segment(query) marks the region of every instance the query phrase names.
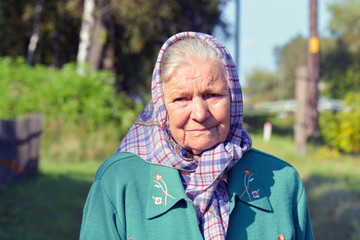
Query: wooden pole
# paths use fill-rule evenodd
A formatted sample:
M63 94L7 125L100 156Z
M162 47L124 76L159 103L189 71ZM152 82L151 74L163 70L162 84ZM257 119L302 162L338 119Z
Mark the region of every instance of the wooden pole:
M318 113L317 109L318 101L318 89L317 85L319 77L319 42L317 26L317 20L318 4L317 0L310 0L310 33L308 45L308 106L308 120L307 118L308 126L308 130L307 132L308 136L319 137L318 120Z
M296 151L300 154L305 154L307 150L306 145L307 147L307 140L308 136L307 131L308 126L307 117L307 103L308 97L307 93L308 91L307 70L305 66L297 67L296 74L296 78L295 93L297 104L295 129L295 145Z

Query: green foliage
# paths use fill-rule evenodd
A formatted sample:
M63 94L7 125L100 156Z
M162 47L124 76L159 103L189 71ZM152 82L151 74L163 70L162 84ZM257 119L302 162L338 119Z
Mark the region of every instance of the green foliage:
M346 98L348 106L350 106L351 110L335 113L331 112L327 112L320 114L319 123L321 134L326 142L328 144L333 147L337 150L346 153L360 153L360 93L349 93Z
M112 10L108 14L112 19L107 21L112 28L107 29L111 35L109 39L117 39L109 42L108 46L114 45L113 48L116 49L117 62L115 68L117 69L118 77L117 82L121 89L129 93L138 94L148 93L150 88L151 75L156 57L164 40L176 33L184 31L197 31L211 34L214 27L218 24L225 28L226 25L220 20L220 7L224 2L220 0L211 1L205 0L189 0L179 1L173 0L169 1L159 0L150 1L146 0L132 1L134 0L116 1L112 1L104 0L102 4Z
M62 0L57 1L44 1L43 10L41 14L41 22L39 36L39 40L34 58L34 62L40 64L51 65L59 67L66 62L75 61L77 52L82 10L83 0L74 0L70 1ZM10 56L14 57L25 56L33 29L35 14L35 7L39 1L37 0L16 0L12 1L0 1L0 56Z
M345 0L340 2L335 2L329 6L329 10L332 17L329 23L329 28L333 34L337 38L341 38L344 42L344 44L348 46L350 52L356 54L360 54L360 40L359 42L360 36L360 1L356 0Z
M257 102L262 101L268 101L277 100L279 92L278 88L279 84L279 79L277 74L266 70L260 69L254 69L247 77L247 84L243 90L244 94L244 99L246 100L247 104L251 105Z
M50 69L46 67L39 65L32 68L25 65L24 59L20 58L13 62L10 58L0 59L0 66L2 70L0 73L1 82L0 89L2 98L0 112L0 117L7 118L21 117L30 112L39 112L44 114L48 120L53 121L64 117L66 125L72 125L78 121L81 121L81 125L89 129L93 129L109 121L119 120L121 116L121 111L129 109L128 107L131 101L122 94L116 95L113 87L114 79L114 75L109 72L102 71L94 72L91 75L81 76L77 74L74 64L66 64L61 70Z
M327 95L331 98L343 99L349 91L360 91L360 69L359 65L360 53L360 2L355 0L346 0L344 1L337 1L329 5L329 11L332 16L328 26L332 34L330 39L322 39L321 44L320 67L321 70L320 75L321 81L325 83L326 88L324 92Z
M116 94L113 85L115 77L111 72L97 71L85 76L81 76L77 74L74 64L67 64L61 69L57 70L38 65L34 67L26 66L24 59L20 58L15 61L9 58L0 58L0 94L1 98L0 105L0 118L9 118L22 117L31 112L42 113L45 117L43 146L47 156L54 156L73 160L102 158L113 152L121 138L131 125L136 117L135 107L131 100L122 93ZM111 149L106 148L102 143L112 141Z
M27 7L30 6L35 6L36 2L35 0L16 0L12 1L0 1L0 56L6 55L15 56L24 55L26 52L26 47L28 47L24 43L28 41L31 35L32 23L31 19L32 15Z
M105 0L94 0L96 6L93 14L95 18L94 29L100 24L103 28L100 34L92 33L93 37L90 52L91 58L96 58L96 68L113 70L116 74L117 89L123 90L128 93L143 94L149 92L151 75L158 51L165 39L180 31L197 31L211 33L215 25L220 24L224 29L226 25L220 20L220 6L226 1L218 0L211 1L205 0L193 0L175 1L155 0L151 1L145 0L134 1L130 0L115 1ZM34 63L54 66L60 68L63 64L76 61L84 0L58 0L56 1L45 1L41 15L39 39L34 57ZM0 56L10 56L14 57L25 56L33 28L35 16L35 6L39 0L15 0L11 1L0 1ZM99 47L94 43L100 42Z

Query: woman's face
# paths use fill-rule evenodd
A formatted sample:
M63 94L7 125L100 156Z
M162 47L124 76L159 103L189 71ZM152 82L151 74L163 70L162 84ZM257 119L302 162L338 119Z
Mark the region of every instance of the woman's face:
M168 112L169 118L170 131L175 141L182 147L193 152L194 154L199 155L204 151L226 140L230 126L230 94L227 80L222 77L221 70L218 65L210 64L205 61L193 61L192 65L188 65L178 68L170 79L166 82L164 90L164 101Z

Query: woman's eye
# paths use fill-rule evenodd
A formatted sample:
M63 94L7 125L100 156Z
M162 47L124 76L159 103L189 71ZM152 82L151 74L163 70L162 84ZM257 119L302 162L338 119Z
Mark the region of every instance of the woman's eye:
M174 101L176 102L180 102L185 101L188 99L184 97L178 97L180 98L175 98Z
M208 99L211 98L217 98L221 96L220 94L212 93L208 94L204 97Z

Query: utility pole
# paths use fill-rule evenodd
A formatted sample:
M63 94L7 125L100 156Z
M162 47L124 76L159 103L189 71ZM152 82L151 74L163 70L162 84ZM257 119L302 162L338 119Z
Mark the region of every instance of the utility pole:
M307 106L308 108L307 112L308 118L307 122L308 130L308 136L316 137L319 135L318 122L318 112L317 108L318 102L318 89L317 85L319 77L319 43L317 21L318 4L318 0L310 0L310 33L308 45L308 102Z

